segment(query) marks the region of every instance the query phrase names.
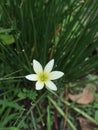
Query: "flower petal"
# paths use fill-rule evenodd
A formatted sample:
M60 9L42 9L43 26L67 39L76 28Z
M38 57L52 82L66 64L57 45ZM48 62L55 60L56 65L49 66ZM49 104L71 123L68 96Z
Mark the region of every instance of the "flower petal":
M39 81L37 81L36 84L36 90L40 90L44 87L44 83Z
M31 81L37 81L38 79L38 78L37 74L32 74L25 76L25 78Z
M54 63L54 59L53 59L47 63L44 69L44 72L50 72L53 68Z
M45 86L52 90L56 91L57 89L56 85L51 81L48 81L44 83L47 85Z
M50 80L54 80L59 78L63 76L65 74L63 72L59 71L53 71L49 74L50 76Z
M37 74L43 71L42 65L36 60L33 60L33 68L36 74L37 72Z

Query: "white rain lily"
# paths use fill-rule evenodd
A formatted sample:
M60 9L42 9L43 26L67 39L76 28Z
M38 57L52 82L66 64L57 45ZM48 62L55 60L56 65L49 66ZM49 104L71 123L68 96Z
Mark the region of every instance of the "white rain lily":
M52 71L54 64L54 59L53 59L47 63L44 69L43 69L41 64L36 60L34 58L33 63L33 68L36 74L30 74L24 77L27 79L31 81L37 81L36 84L36 90L41 90L46 84L46 87L52 90L55 90L56 92L57 88L56 85L51 81L54 80L55 80L63 76L65 74L63 72L59 71Z

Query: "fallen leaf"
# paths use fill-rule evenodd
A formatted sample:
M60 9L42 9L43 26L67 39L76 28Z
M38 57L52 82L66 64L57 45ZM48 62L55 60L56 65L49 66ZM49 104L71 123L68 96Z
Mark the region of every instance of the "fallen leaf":
M81 128L81 130L94 130L96 127L93 123L86 119L82 117L78 117L77 120L78 118Z
M93 93L95 92L95 86L94 85L90 83L91 84L89 84L84 88L82 93L74 95L69 93L68 96L70 100L74 101L79 104L88 104L94 101L95 98Z

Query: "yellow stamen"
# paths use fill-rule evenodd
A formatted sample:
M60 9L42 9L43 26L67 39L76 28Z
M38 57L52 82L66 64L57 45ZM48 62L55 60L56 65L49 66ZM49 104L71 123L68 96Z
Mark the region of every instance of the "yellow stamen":
M44 73L40 73L39 76L38 76L40 81L43 82L47 81L49 77L48 74L43 72Z

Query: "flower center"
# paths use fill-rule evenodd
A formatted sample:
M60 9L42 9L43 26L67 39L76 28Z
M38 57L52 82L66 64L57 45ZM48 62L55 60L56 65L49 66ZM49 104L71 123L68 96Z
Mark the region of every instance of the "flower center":
M42 83L43 82L47 81L49 77L47 73L40 73L39 75L39 79Z

